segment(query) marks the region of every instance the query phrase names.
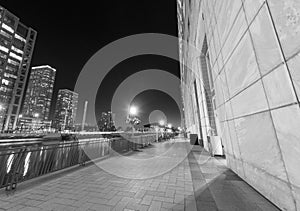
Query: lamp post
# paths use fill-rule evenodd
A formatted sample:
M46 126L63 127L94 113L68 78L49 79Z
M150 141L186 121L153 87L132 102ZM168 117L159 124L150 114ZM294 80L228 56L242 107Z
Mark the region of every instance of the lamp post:
M19 128L18 129L20 133L23 131L23 124L20 124L20 120L23 116L24 115L20 114L18 116L18 127L21 127Z
M34 130L38 129L36 128L37 126L37 122L39 117L39 113L34 113L34 115L33 115L35 119L34 122L35 120L33 130Z
M129 111L126 122L130 124L132 127L132 136L131 138L133 139L135 129L134 126L139 124L140 122L140 120L136 117L138 113L138 108L135 106L130 106L129 109ZM132 142L132 149L135 150L136 150L137 145L133 143ZM133 140L131 141L133 142Z
M135 130L134 125L135 125L139 124L139 120L136 117L138 113L138 108L135 106L131 106L129 109L128 121L132 126L133 133Z
M5 109L3 105L1 103L0 106L0 118L2 118L2 111ZM1 125L0 128L0 133L4 132L3 131L3 127L2 126L4 125Z
M165 121L164 120L160 120L159 122L160 126L164 126L165 125Z
M159 123L160 127L161 125L160 130L161 134L162 132L161 127L164 127L165 125L165 121L164 120L160 120ZM163 140L163 136L162 134L162 138Z

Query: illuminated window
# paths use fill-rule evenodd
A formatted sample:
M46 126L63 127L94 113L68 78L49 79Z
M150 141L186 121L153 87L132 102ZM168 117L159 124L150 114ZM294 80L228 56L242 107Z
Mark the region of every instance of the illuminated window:
M22 56L24 52L23 51L19 49L14 46L12 46L11 49L17 53L22 54Z
M1 34L6 37L10 39L12 39L12 35L11 35L8 33L2 30L0 30L0 34Z
M8 53L9 49L5 47L0 45L0 50L5 52Z
M26 43L26 39L25 39L19 35L17 34L15 34L15 38L19 39L21 41Z
M10 81L5 79L2 79L2 84L7 85L7 87L10 83Z
M6 66L6 70L8 70L14 73L18 70L14 68L9 66Z
M19 56L12 52L10 52L9 55L10 56L13 58L18 59L16 60L22 61L22 57Z
M4 76L8 78L12 78L17 79L17 76L14 75L9 73L4 73Z
M13 60L9 59L8 58L8 63L11 64L16 65L14 66L19 66L20 63L17 62Z
M5 59L7 58L7 55L1 52L0 53L0 58Z
M14 29L13 28L9 26L4 23L2 25L3 28L12 33L14 33Z

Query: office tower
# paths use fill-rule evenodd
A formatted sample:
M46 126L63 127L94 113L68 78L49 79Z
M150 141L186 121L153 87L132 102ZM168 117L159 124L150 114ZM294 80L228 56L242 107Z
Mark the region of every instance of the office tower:
M110 111L106 112L102 112L101 116L98 122L98 126L100 131L115 131L116 129L115 130L114 119L114 114Z
M22 117L33 117L38 115L40 120L49 120L49 115L51 106L53 90L54 86L56 71L55 69L47 65L32 67L28 83L26 94L22 111Z
M24 93L25 87L35 43L37 32L31 28L26 26L19 21L19 18L14 15L4 8L0 6L0 131L15 130Z
M55 128L58 130L74 130L77 109L78 99L78 94L75 92L71 91L67 89L60 89L58 93L55 111L53 126Z

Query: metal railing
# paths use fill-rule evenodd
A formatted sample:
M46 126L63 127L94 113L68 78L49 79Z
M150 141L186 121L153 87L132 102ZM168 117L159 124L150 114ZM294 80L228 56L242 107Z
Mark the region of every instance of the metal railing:
M19 142L15 139L13 142L5 141L0 141L0 188L6 188L6 190L11 190L15 189L18 183L53 172L76 165L83 165L88 161L103 157L112 154L113 152L122 153L137 149L148 145L155 141L157 135L151 134L141 134L137 135L129 134L122 134L122 136L115 138L102 138L98 137L94 138L90 137L77 140L67 141L57 141L51 142L37 138Z

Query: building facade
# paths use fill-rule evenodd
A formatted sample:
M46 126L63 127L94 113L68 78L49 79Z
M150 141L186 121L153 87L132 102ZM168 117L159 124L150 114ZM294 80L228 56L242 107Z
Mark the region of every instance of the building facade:
M98 126L100 131L114 131L116 130L114 120L114 114L110 111L106 112L102 112L101 115L101 116L98 122Z
M185 126L190 133L198 134L207 150L211 150L211 143L220 141L224 148L228 166L248 183L280 208L284 210L300 210L300 132L299 128L300 120L299 98L300 94L300 76L299 72L300 64L300 2L296 0L281 1L274 0L178 0L179 47L181 66L182 97L184 105L185 120Z
M22 24L17 17L4 8L0 6L0 131L15 130L24 93L26 83L37 34L35 30Z
M75 129L75 125L76 115L78 103L78 94L75 92L71 91L67 89L60 89L58 92L57 100L55 110L53 125L54 128L60 131L65 130L73 130Z
M24 117L22 116L18 118L18 128L17 130L22 133L39 133L48 132L52 132L51 127L51 123L53 123L49 120L45 120L38 117Z
M50 112L52 99L54 84L55 80L56 70L48 65L44 65L42 66L32 67L28 83L26 94L22 111L22 116L31 117L38 115L40 120L49 120L49 116Z

